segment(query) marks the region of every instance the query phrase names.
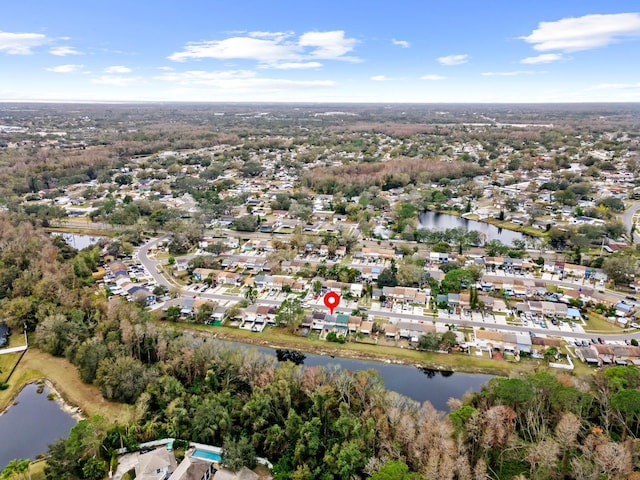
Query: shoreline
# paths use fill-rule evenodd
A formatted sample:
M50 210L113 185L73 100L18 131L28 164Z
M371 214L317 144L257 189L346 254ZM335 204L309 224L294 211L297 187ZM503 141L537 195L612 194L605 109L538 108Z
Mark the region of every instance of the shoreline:
M309 345L301 346L296 343L278 342L224 333L198 329L183 328L197 334L222 341L233 342L242 344L248 348L252 346L274 349L289 349L317 355L366 361L409 366L446 372L454 372L476 374L486 374L498 376L508 376L510 368L518 365L511 365L501 368L467 367L463 368L441 363L401 358L391 355L366 353L348 349L320 347Z
M10 408L16 405L16 400L17 398L27 386L34 384L38 386L44 385L44 391L38 394L44 394L47 389L48 391L47 396L49 401L55 401L61 410L67 414L77 422L87 418L84 414L83 410L78 406L75 406L65 399L56 387L53 382L46 378L42 378L29 381L20 386L16 393L10 398L6 407L0 412L0 416L4 415ZM54 395L54 398L49 398L49 395Z

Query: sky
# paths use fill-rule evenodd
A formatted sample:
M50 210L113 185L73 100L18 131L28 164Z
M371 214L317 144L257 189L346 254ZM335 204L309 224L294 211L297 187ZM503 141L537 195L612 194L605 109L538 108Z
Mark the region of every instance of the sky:
M113 102L172 101L197 102L311 102L447 103L640 102L640 3L636 0L275 0L18 0L4 3L0 17L0 101Z

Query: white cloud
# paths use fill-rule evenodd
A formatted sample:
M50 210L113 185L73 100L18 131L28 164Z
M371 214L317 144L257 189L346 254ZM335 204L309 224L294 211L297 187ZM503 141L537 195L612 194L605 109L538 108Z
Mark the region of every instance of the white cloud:
M295 32L288 31L290 32L278 32L256 31L247 32L248 36L256 38L264 38L271 39L279 41L282 41L289 37L293 36ZM245 33L243 32L237 32L240 33Z
M203 86L224 90L241 92L257 91L261 89L276 91L297 88L307 88L330 87L336 86L336 82L329 80L296 80L258 77L255 71L247 70L211 71L195 70L182 72L170 72L154 77L154 79L173 83L182 87Z
M525 58L520 61L521 64L534 64L551 63L565 59L563 55L558 53L550 53L548 54L541 54L536 56L530 57Z
M466 54L459 54L457 55L452 55L440 57L437 60L441 65L450 66L460 65L466 63L467 63L469 56Z
M34 33L16 33L0 31L0 52L13 55L28 55L32 53L32 49L47 43L48 39L45 35Z
M426 74L428 75L421 76L420 79L422 80L435 81L446 80L447 78L448 77L436 74Z
M410 42L403 40L392 39L392 44L404 48L409 48L410 46Z
M109 66L104 69L104 72L108 74L120 74L129 73L133 70L125 66Z
M73 47L67 46L59 46L57 47L52 47L49 51L49 53L55 56L78 55L82 54Z
M526 42L534 45L534 49L538 51L560 50L569 52L589 49L608 45L623 37L640 35L640 13L620 13L618 14L596 14L579 17L566 18L552 22L541 22L531 34L520 38Z
M144 84L144 80L140 77L128 77L109 75L104 75L99 77L91 79L91 82L96 84L107 85L122 87Z
M171 67L167 66L161 66L156 68L159 70L164 71L171 71L175 70Z
M392 80L391 78L387 77L384 75L378 75L370 77L370 80L377 81L387 81Z
M276 63L267 65L263 65L263 67L274 68L272 69L291 70L304 69L319 68L323 66L323 64L319 62L284 62L282 63Z
M168 57L170 60L182 62L187 60L207 58L222 59L251 59L266 62L274 62L279 60L296 59L295 46L289 43L283 43L279 40L270 40L248 37L232 37L224 40L216 41L198 42L187 44L183 51L174 53Z
M303 47L315 47L315 49L308 54L312 57L327 59L338 59L348 53L355 47L357 40L352 38L345 38L345 32L341 30L336 31L316 32L308 32L300 36L298 44Z
M520 71L516 71L494 72L482 72L481 75L484 76L510 76L529 75L537 73L534 71L526 71L522 70Z
M357 60L352 57L346 56L355 46L358 40L351 38L345 38L345 31L311 32L304 33L296 40L291 32L251 32L241 36L236 36L220 40L188 43L181 51L174 53L167 58L179 62L209 58L221 60L234 59L254 60L266 67L291 64L301 63L294 68L298 68L307 60L328 59L341 60ZM314 64L309 68L317 68Z
M617 83L601 84L597 85L587 88L587 91L606 90L623 90L636 89L640 89L640 82L635 83Z
M61 65L53 67L47 68L45 69L48 71L56 73L73 73L78 71L83 68L83 65L67 64L65 65Z

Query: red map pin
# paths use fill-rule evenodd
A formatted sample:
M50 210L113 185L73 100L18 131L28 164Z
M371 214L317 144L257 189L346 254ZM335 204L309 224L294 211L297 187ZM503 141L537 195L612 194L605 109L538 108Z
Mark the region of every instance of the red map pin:
M339 304L341 299L339 295L337 293L333 292L329 292L324 295L324 303L326 307L330 310L331 315L333 315L334 311L337 307Z

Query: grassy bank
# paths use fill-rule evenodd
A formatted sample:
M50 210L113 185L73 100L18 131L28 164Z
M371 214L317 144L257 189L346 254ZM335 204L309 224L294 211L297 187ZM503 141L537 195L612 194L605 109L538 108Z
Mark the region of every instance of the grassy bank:
M175 324L182 329L214 338L274 348L287 348L322 355L407 364L445 371L455 371L473 373L485 373L498 375L527 374L547 367L535 360L524 360L518 363L514 362L501 361L459 353L448 354L422 351L364 342L348 342L344 344L332 343L317 339L294 336L284 329L270 326L260 333L235 328L185 324Z
M104 400L100 392L95 386L83 383L80 378L76 368L64 358L54 357L31 347L27 352L18 366L9 383L9 388L0 392L0 411L4 411L12 402L15 397L25 385L40 379L49 380L67 403L73 406L80 407L85 415L99 414L113 422L125 422L132 418L133 407L126 405Z

